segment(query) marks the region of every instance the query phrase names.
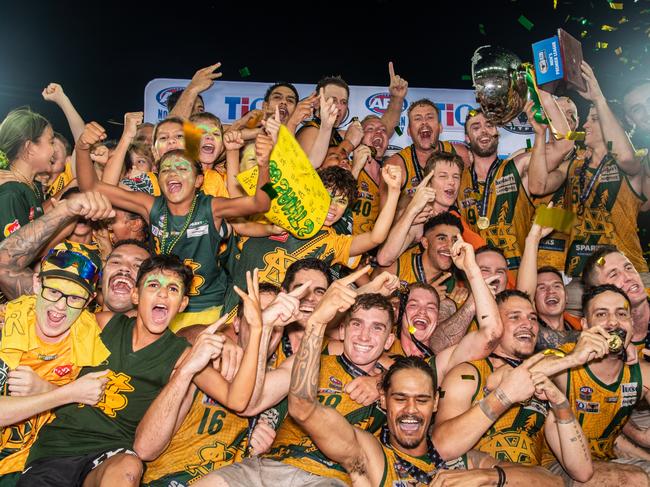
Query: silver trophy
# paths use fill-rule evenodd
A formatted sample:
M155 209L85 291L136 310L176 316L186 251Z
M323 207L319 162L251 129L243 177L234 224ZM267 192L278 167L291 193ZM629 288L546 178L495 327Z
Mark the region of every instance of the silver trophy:
M475 51L472 60L472 77L477 101L480 105L486 118L496 125L505 125L517 116L523 110L527 97L527 87L525 79L525 70L520 59L512 52L497 46L481 46Z

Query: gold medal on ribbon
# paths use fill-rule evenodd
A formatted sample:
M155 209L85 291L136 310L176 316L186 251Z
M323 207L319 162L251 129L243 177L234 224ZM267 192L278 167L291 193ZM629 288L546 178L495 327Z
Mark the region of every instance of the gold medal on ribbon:
M487 217L483 216L481 217L479 217L477 224L478 228L482 230L483 230L487 229L490 225L489 219Z

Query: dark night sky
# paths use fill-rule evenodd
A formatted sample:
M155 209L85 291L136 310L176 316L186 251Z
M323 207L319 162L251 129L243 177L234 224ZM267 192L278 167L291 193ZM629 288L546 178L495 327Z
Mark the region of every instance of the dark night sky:
M64 119L56 107L43 101L39 94L49 81L60 82L84 118L105 122L109 119L121 120L124 112L142 109L144 85L154 77L189 78L197 68L221 60L225 80L241 80L239 69L247 65L252 75L245 80L271 82L282 79L295 82L314 83L325 74L341 74L351 84L384 85L388 83L387 60L394 60L398 74L404 76L413 87L470 88L472 83L460 78L470 72L470 57L477 46L494 43L515 51L523 60L531 60L530 43L553 35L559 26L579 38L582 30L589 32L583 40L586 61L594 64L606 94L612 98L627 79L640 76L648 58L646 29L650 26L650 1L625 0L623 10L612 10L605 0L559 0L555 11L552 0L502 0L431 2L380 0L313 2L267 2L264 7L253 7L253 3L209 1L168 4L161 2L86 2L51 0L42 2L4 1L0 11L0 115L19 105L29 105L49 118L58 130L66 130ZM522 13L535 25L529 32L517 20ZM623 65L613 51L620 45L629 63ZM593 51L597 41L609 42L608 50ZM602 23L618 27L617 32L602 32ZM617 23L625 15L630 22ZM479 23L484 25L485 36L480 32ZM588 24L579 23L583 16Z

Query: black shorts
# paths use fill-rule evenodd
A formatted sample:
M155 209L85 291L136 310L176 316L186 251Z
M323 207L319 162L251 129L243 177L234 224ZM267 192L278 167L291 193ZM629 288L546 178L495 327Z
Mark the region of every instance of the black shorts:
M113 456L119 454L129 454L136 455L134 451L124 448L120 448L115 450L70 457L51 457L38 459L28 465L21 475L15 487L81 487L88 474L94 469Z

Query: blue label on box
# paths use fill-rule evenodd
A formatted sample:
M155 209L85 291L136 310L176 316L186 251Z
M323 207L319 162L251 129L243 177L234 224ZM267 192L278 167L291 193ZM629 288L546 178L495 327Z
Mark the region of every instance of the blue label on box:
M558 36L553 37L537 42L532 45L534 63L537 81L538 86L554 81L563 79L564 75Z

